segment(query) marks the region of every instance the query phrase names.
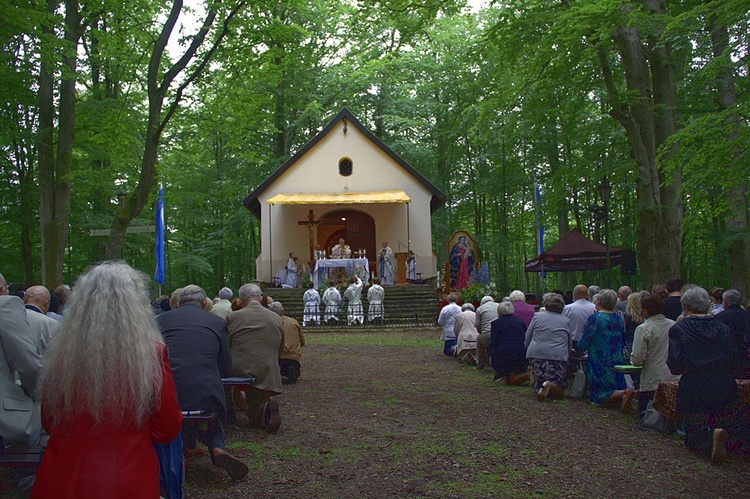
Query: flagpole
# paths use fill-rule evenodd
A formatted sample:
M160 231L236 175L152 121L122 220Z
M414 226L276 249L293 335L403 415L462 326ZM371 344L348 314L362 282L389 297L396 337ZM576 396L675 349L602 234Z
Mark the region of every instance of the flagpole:
M164 215L164 192L163 185L161 182L159 186L157 205L156 204L155 223L156 227L155 236L155 251L156 263L154 276L154 280L159 284L158 290L161 297L161 287L165 281L165 238Z

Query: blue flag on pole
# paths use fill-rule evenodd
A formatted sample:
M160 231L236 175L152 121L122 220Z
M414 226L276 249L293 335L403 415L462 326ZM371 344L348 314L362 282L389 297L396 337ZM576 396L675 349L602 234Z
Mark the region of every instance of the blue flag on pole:
M164 245L165 241L164 232L164 195L163 186L160 185L155 217L156 233L155 251L156 255L156 265L154 277L154 280L163 285L165 281L165 249Z
M539 184L535 182L534 187L535 200L536 208L536 218L538 230L537 231L537 251L538 255L544 254L544 227L541 220L542 211L541 202L541 196ZM540 272L541 277L546 278L546 271Z

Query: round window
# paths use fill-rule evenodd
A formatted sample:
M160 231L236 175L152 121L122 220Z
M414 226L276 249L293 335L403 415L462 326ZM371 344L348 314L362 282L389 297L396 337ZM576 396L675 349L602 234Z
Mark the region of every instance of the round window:
M347 158L342 158L339 162L339 171L340 175L345 176L350 176L352 173L353 164L351 159Z

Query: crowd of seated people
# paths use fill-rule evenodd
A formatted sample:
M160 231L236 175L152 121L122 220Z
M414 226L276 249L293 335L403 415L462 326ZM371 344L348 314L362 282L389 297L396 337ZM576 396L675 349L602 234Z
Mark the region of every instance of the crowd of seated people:
M41 445L46 447L31 492L31 497L58 497L175 496L175 489L164 490L170 473L175 475L188 462L205 456L232 480L241 480L249 471L247 465L227 451L225 427L235 405L246 413L250 425L273 435L281 428L280 407L276 397L282 393L282 382L296 384L301 375L301 359L305 338L298 321L284 315L282 304L263 294L256 284L243 284L234 300L232 289L223 286L212 301L201 287L190 283L150 302L148 277L124 263L111 261L94 265L81 275L73 288L59 285L61 300L55 300L55 317L49 315L52 291L38 285L27 288L23 297L8 296L6 281L0 273L0 340L15 347L0 356L9 365L0 371L14 376L0 381L0 392L30 407L28 411L11 410L0 417L0 431L6 445ZM253 379L233 391L224 378ZM182 471L168 485L182 487ZM76 471L85 468L97 471L83 474ZM124 465L108 466L115 461Z
M567 306L562 292L544 293L540 310L529 314L521 291L514 291L498 303L490 296L484 296L474 316L477 369L491 365L495 380L514 385L529 383L538 401L563 397L572 374L570 360L581 364L590 402L595 405L616 407L626 414L637 400L637 418L642 419L650 408L660 383L667 382L677 383L676 410L683 416L686 447L692 450L709 454L714 462L724 461L728 447L747 452L750 427L746 410L738 410L738 379L750 379L750 312L742 307L743 296L736 290L716 288L709 291L674 278L665 284L655 284L651 291L634 292L626 285L617 291L579 284L574 288L571 301ZM450 294L438 317L438 324L443 326L444 351L448 356L449 348L461 359L463 337L467 335L466 321L467 305L459 306L457 294ZM488 333L486 344L482 339Z

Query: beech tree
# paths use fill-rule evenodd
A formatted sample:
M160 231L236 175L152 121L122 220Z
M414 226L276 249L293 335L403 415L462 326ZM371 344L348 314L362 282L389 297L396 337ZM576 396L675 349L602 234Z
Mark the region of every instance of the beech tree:
M216 50L230 31L230 25L237 12L244 7L246 1L240 0L225 7L220 3L210 3L206 5L206 13L200 29L192 38L186 49L174 64L163 67L167 45L183 9L183 0L174 0L165 22L160 31L151 51L147 71L147 82L148 110L145 130L143 154L137 184L129 190L126 200L118 207L113 219L106 251L106 258L117 258L121 255L126 230L132 220L139 215L147 203L156 179L156 167L161 137L170 120L178 110L185 91L201 74L205 70ZM224 16L218 29L212 29L220 13ZM208 48L199 53L209 35L213 35Z

